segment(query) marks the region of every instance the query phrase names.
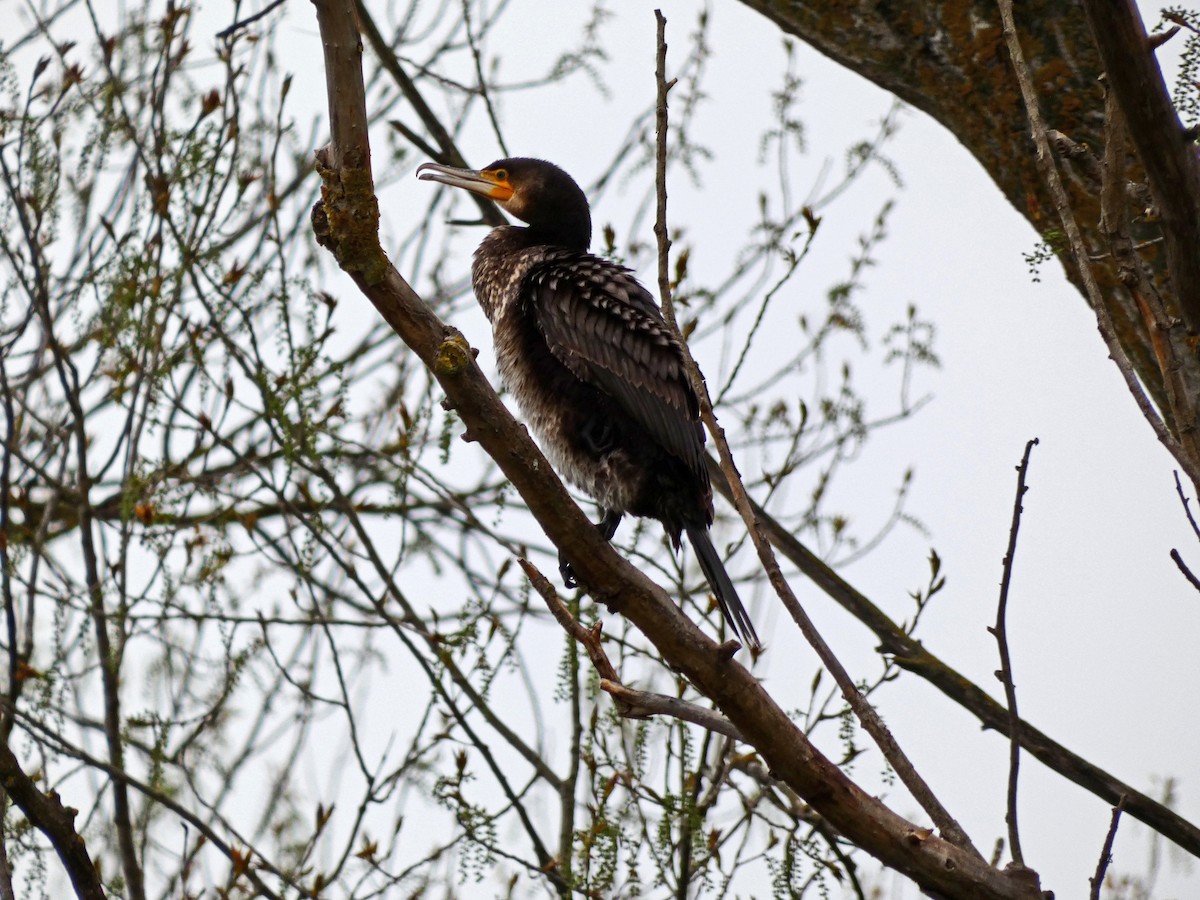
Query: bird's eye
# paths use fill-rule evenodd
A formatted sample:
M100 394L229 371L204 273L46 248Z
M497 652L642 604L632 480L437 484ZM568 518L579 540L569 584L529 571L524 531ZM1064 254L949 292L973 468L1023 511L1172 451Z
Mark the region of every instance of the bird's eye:
M503 169L494 170L493 174L495 178L498 182L504 182L508 180L508 174L507 170Z

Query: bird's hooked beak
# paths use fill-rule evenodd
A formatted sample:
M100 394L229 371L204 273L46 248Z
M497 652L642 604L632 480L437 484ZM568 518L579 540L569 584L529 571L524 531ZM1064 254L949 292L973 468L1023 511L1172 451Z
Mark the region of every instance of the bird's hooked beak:
M513 190L506 170L502 169L473 170L446 166L430 163L424 163L415 172L420 180L438 182L452 187L461 188L502 203L512 198Z

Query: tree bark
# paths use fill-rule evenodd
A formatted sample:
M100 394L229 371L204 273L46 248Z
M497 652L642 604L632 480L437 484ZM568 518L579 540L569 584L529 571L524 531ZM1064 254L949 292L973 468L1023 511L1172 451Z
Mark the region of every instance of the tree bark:
M1036 165L1025 109L1005 45L997 6L993 1L927 0L911 3L883 3L854 0L816 4L777 0L742 0L747 5L819 51L936 119L975 157L1011 204L1059 254L1073 283L1080 286L1080 277L1063 250L1062 229ZM1023 0L1015 6L1017 31L1032 73L1041 111L1050 128L1071 140L1056 147L1071 200L1120 344L1174 436L1188 438L1200 399L1200 366L1192 335L1148 322L1113 257L1111 236L1101 229L1101 178L1098 160L1105 148L1106 124L1102 58L1092 25L1114 45L1107 58L1132 58L1162 81L1155 58L1141 28L1110 20L1129 13L1128 4L1092 4L1097 21L1090 24L1083 5L1047 0ZM1188 242L1176 229L1177 214L1160 218L1151 192L1141 160L1132 157L1125 177L1135 185L1127 194L1130 230L1148 277L1162 294L1169 317L1184 317L1195 331L1200 322L1200 297L1183 302L1171 287L1192 284L1190 267L1200 255L1163 251ZM1177 159L1187 157L1193 174L1200 166L1176 116L1157 107L1156 130L1134 146L1169 146ZM1117 93L1127 120L1142 121L1129 111L1162 99L1157 84L1147 81ZM1200 178L1179 179L1186 197L1172 196L1169 210L1200 208ZM1155 350L1155 341L1173 343L1174 357L1168 366ZM1171 391L1184 400L1184 409L1172 409ZM1178 255L1182 269L1169 278L1169 266ZM1184 219L1181 229L1195 229L1195 219ZM1066 146L1074 147L1069 160L1062 158Z

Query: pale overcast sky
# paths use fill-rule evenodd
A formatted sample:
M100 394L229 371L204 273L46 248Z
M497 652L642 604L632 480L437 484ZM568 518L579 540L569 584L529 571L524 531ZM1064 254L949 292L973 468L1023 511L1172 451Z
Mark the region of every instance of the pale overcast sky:
M885 519L904 468L917 470L908 508L930 529L928 537L905 529L842 574L898 619L910 613L906 592L924 585L930 546L942 556L949 587L933 604L920 634L928 648L999 697L998 667L992 624L1012 508L1016 466L1028 439L1036 437L1008 617L1021 713L1057 740L1153 796L1167 775L1177 778L1178 811L1200 821L1200 718L1193 713L1200 672L1200 600L1167 556L1175 546L1200 569L1200 553L1174 493L1172 461L1140 418L1097 334L1092 314L1052 261L1034 284L1021 253L1032 251L1037 237L960 145L924 114L909 110L889 151L905 182L899 192L877 171L831 209L788 302L815 307L831 283L844 275L854 236L866 229L884 197L894 192L898 202L860 302L876 330L911 302L936 323L943 369L918 375L916 393L936 396L916 418L878 435L836 485L837 502L863 524ZM779 84L785 58L777 28L737 3L721 3L712 10L710 71L694 137L717 154L698 188L682 176L671 180L671 222L687 224L696 266L743 242L765 174L754 168L758 136L770 114L769 91ZM653 99L653 5L621 3L606 31L608 100L563 90L506 97L503 128L510 151L553 159L585 183L600 173L624 132L624 122ZM1008 744L915 677L905 676L882 695L882 711L920 770L982 848L1003 834ZM1060 898L1085 896L1109 819L1109 806L1025 757L1020 788L1025 857ZM801 45L797 49L809 150L795 188L803 192L829 158L839 167L846 144L866 136L888 108L891 97ZM539 71L555 56L569 27L555 13L563 4L526 2L512 9L490 45L508 79ZM760 670L784 704L792 686L807 686L815 663L803 640L768 597L758 596L752 608L761 633L772 636ZM870 634L802 580L797 593L857 678L875 674ZM1148 852L1147 830L1126 817L1115 847L1114 871L1142 871ZM701 3L669 3L669 66L681 61ZM1191 867L1168 864L1155 897L1196 897L1199 883ZM479 166L501 153L481 126L463 136L463 151ZM637 198L609 191L596 212L596 222L625 221L615 210ZM897 812L916 816L916 805L891 790ZM416 196L415 184L396 186L397 203ZM487 352L486 329L469 336ZM720 366L702 353L701 367Z
M1153 796L1166 776L1177 778L1178 811L1200 822L1200 718L1195 712L1200 676L1200 600L1167 556L1173 546L1200 572L1200 552L1175 495L1171 460L1142 420L1106 353L1086 304L1052 261L1034 284L1022 257L1038 240L964 149L926 116L910 109L888 151L904 181L902 190L876 169L829 209L809 258L776 309L781 318L756 347L765 353L794 341L795 316L819 308L830 285L845 276L855 240L891 195L898 201L859 301L875 340L911 303L936 324L942 369L919 371L913 393L934 398L915 418L878 434L834 485L834 500L866 534L889 516L902 472L916 468L907 508L927 526L928 534L900 528L879 549L842 571L847 579L897 620L911 614L908 592L926 584L930 547L941 555L948 586L929 611L918 635L930 650L999 698L995 641L990 635L1012 508L1016 466L1028 439L1036 437L1008 620L1021 713L1059 742ZM671 220L687 227L695 272L712 277L728 268L730 250L744 245L770 175L757 167L758 139L770 116L770 93L781 81L785 57L778 28L736 2L714 4L709 39L713 53L693 137L716 153L698 186L679 174L671 180ZM631 118L653 102L654 4L623 2L604 29L606 98L588 91L578 78L566 88L513 93L502 104L505 137L513 153L551 158L586 185L605 169ZM904 676L878 696L881 710L919 770L985 853L1004 832L1007 743L914 676ZM1025 858L1059 898L1085 897L1109 820L1108 805L1025 757L1020 787ZM892 97L798 43L796 70L805 82L800 106L810 149L795 170L795 190L804 193L828 161L840 168L847 145L871 135ZM488 46L507 82L543 73L581 26L587 5L548 0L514 0ZM757 594L750 610L769 647L756 670L785 709L804 703L816 664L814 656L771 596ZM300 122L325 103L320 51L312 5L295 0L281 13L282 65L297 72L289 100ZM870 634L802 578L793 587L855 678L871 678L879 671ZM407 177L382 189L384 246L427 207L431 186ZM682 59L702 5L694 0L667 3L670 72ZM1143 872L1149 847L1146 829L1126 817L1116 842L1113 872ZM1200 876L1170 852L1155 897L1200 897ZM502 154L482 116L460 138L467 160L481 166ZM641 196L616 186L595 209L596 224L628 222L627 208ZM898 813L922 820L915 804L864 766L854 772L870 790L885 792ZM339 328L370 312L348 281L326 285L341 297ZM481 315L459 322L490 371L490 338ZM705 343L696 352L710 378L723 367L719 345ZM233 4L207 3L201 12L223 28ZM462 236L461 275L479 232ZM916 897L915 890L897 885L893 897Z

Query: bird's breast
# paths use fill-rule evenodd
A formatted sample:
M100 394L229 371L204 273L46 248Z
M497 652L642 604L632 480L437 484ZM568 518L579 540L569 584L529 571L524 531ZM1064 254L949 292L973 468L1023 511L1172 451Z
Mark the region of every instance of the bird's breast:
M598 417L603 430L607 401L595 388L581 381L552 356L534 322L515 304L499 307L493 320L494 343L498 368L502 381L517 404L529 428L552 465L565 480L594 498L605 509L622 512L631 509L643 487L645 468L624 446L597 447L594 433Z

